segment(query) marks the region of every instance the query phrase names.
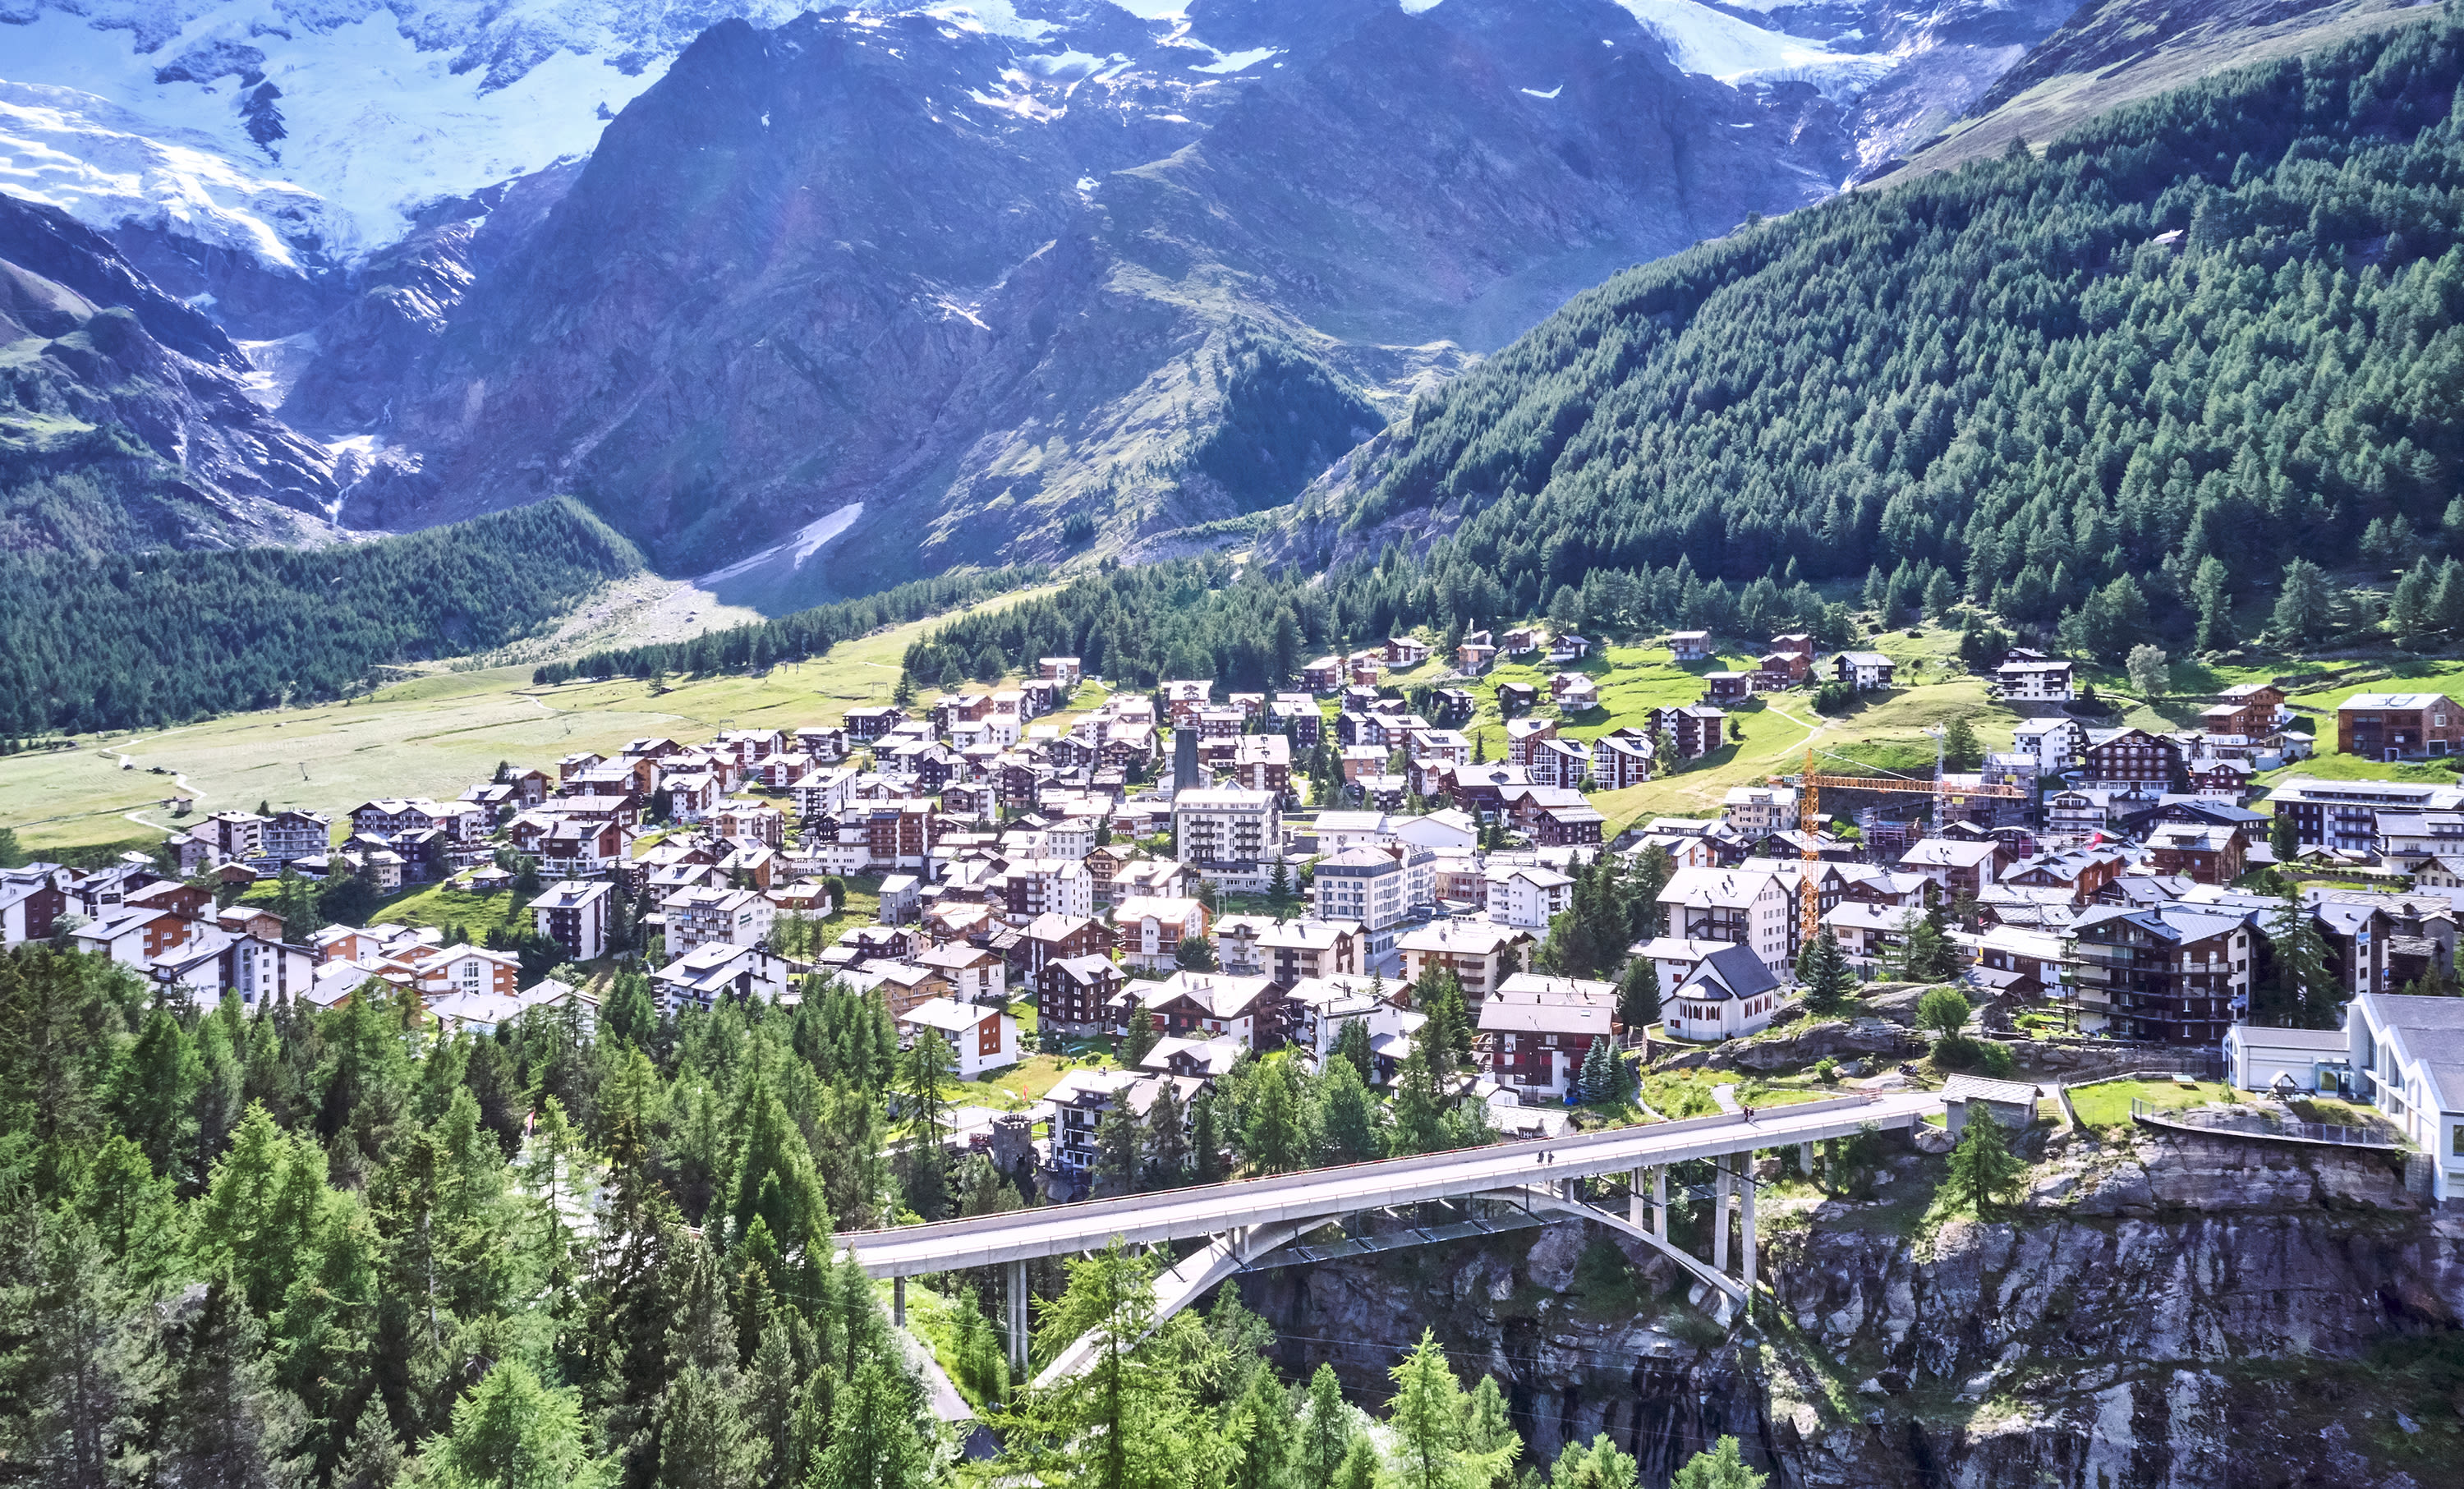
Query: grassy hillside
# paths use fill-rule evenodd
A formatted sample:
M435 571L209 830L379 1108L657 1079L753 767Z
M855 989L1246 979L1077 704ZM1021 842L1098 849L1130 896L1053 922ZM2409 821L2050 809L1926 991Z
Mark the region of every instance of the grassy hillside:
M193 797L197 815L227 809L299 806L339 813L374 796L451 796L490 775L498 759L549 768L563 755L587 749L604 752L649 734L704 738L720 728L781 727L833 721L849 706L890 701L904 649L934 622L920 622L837 646L823 659L777 666L762 676L718 675L666 687L632 677L539 687L526 668L439 673L410 680L347 703L242 712L172 729L92 741L80 749L0 757L0 824L15 826L25 848L35 851L125 842L153 844L174 822L160 803L175 795Z

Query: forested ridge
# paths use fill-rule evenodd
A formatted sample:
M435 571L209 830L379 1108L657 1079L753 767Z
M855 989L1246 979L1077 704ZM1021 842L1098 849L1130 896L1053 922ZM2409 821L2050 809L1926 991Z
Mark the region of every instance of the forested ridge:
M485 650L529 634L605 581L639 571L642 560L631 545L576 503L562 500L374 542L305 550L272 548L103 557L0 552L0 736L163 725L209 714L346 695L366 685L376 666Z
M0 955L0 1484L97 1488L159 1483L246 1489L916 1489L957 1481L957 1435L935 1421L867 1278L831 1244L834 1230L1021 1208L1027 1198L981 1154L950 1155L937 1120L952 1056L929 1032L903 1053L883 1000L813 980L794 1006L756 1000L660 1018L640 972L618 973L597 1023L540 1008L490 1036L438 1032L373 982L338 1009L167 1006L124 967L35 944ZM1635 1488L1636 1460L1602 1437L1529 1464L1494 1379L1466 1391L1430 1339L1395 1366L1386 1432L1375 1437L1327 1369L1287 1388L1265 1359L1275 1334L1227 1287L1210 1309L1154 1325L1154 1258L1117 1246L1082 1260L1034 1262L1036 1359L1092 1330L1100 1346L1086 1375L1042 1392L1011 1383L994 1325L996 1272L945 1279L945 1357L1002 1435L1001 1480L1073 1489ZM1143 1120L1116 1108L1103 1122L1101 1169L1133 1190L1225 1176L1225 1155L1259 1173L1484 1140L1480 1104L1448 1109L1432 1072L1469 1043L1456 990L1416 1037L1389 1123L1362 1083L1366 1037L1340 1045L1321 1076L1282 1061L1245 1062L1196 1101L1188 1131L1169 1100Z
M1529 614L1595 570L1676 565L1740 582L1792 572L1815 580L1939 568L2013 620L2052 624L2117 579L2142 585L2156 625L2187 629L2190 585L2204 558L2220 558L2236 591L2262 584L2296 555L2333 564L2352 559L2373 522L2433 528L2457 489L2464 383L2464 132L2453 111L2464 48L2453 7L2446 15L2303 57L2238 72L2107 116L2049 146L1888 191L1857 193L1616 277L1421 405L1392 461L1344 522L1356 535L1410 510L1462 519L1426 562L1440 610Z

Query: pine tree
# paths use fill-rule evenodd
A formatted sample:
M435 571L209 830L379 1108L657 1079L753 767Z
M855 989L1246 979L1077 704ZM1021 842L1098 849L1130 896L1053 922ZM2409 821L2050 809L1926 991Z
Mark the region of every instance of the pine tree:
M1148 1188L1172 1188L1183 1183L1187 1176L1190 1146L1183 1106L1178 1097L1176 1082L1165 1080L1147 1114L1145 1137L1145 1164Z
M2274 629L2282 640L2293 643L2314 642L2324 636L2330 618L2330 595L2324 571L2311 560L2297 558L2286 563L2273 618Z
M1639 1470L1636 1458L1620 1450L1606 1433L1601 1433L1589 1444L1568 1442L1551 1472L1549 1489L1637 1489Z
M1358 1434L1351 1406L1344 1400L1337 1378L1330 1365L1321 1363L1309 1382L1299 1439L1294 1453L1297 1480L1304 1486L1331 1485L1351 1451Z
M1246 1389L1226 1414L1223 1437L1234 1457L1225 1489L1300 1489L1294 1475L1297 1445L1290 1406L1267 1369L1253 1370Z
M1157 1020L1152 1009L1141 1007L1133 1012L1126 1034L1122 1037L1120 1053L1122 1065L1133 1068L1140 1066L1161 1038Z
M292 1456L305 1426L300 1403L273 1382L271 1362L264 1353L264 1330L237 1283L224 1276L182 1297L169 1334L170 1348L156 1468L165 1482L209 1489L289 1489L304 1480L308 1465Z
M1330 1483L1330 1489L1375 1489L1380 1480L1383 1465L1374 1440L1365 1433L1352 1439Z
M1769 1477L1743 1463L1737 1438L1723 1434L1712 1448L1698 1453L1671 1478L1669 1489L1763 1489Z
M196 1130L195 1096L204 1075L194 1041L168 1009L158 1006L148 1013L136 1041L131 1045L115 1083L111 1107L120 1128L139 1144L159 1174L182 1182L189 1176Z
M723 1489L748 1489L759 1468L761 1444L750 1435L741 1398L738 1340L724 1276L708 1244L695 1243L688 1248L685 1283L669 1338L669 1383L655 1414L660 1456L654 1483L661 1489L689 1489L695 1484Z
M2262 1012L2277 1026L2299 1028L2331 1028L2341 1011L2340 991L2326 965L2328 950L2316 919L2302 903L2298 890L2287 890L2267 930L2275 962L2268 987L2262 990Z
M1197 1436L1188 1380L1173 1360L1179 1351L1141 1345L1156 1327L1153 1263L1117 1240L1099 1253L1067 1260L1067 1284L1039 1315L1036 1350L1046 1358L1082 1340L1092 1350L1089 1364L1079 1377L1049 1390L1022 1391L1015 1411L1000 1422L1019 1468L1045 1482L1089 1489L1155 1489L1186 1482Z
M1486 1489L1507 1470L1520 1444L1480 1449L1471 1444L1465 1395L1430 1331L1425 1330L1419 1344L1392 1372L1397 1390L1388 1405L1388 1425L1395 1437L1394 1481L1404 1489Z
M1432 1061L1431 1041L1424 1038L1430 1028L1426 1023L1413 1035L1412 1048L1398 1067L1392 1108L1395 1127L1394 1150L1399 1156L1437 1151L1444 1148L1443 1112L1440 1099L1437 1069Z
M1605 1039L1593 1039L1578 1067L1575 1084L1577 1099L1585 1103L1604 1103L1614 1099L1617 1084L1616 1075L1609 1062L1609 1044Z
M1224 1141L1221 1128L1214 1091L1209 1087L1201 1089L1192 1103L1190 1138L1192 1156L1192 1172L1196 1183L1206 1184L1220 1182L1227 1176L1223 1154Z
M453 1410L451 1431L429 1444L422 1457L421 1483L444 1489L597 1489L611 1479L613 1464L592 1457L575 1394L544 1387L529 1367L516 1360L497 1364Z
M2464 562L2451 556L2443 561L2439 570L2439 579L2432 602L2433 620L2437 631L2452 636L2464 634Z
M1287 1062L1278 1061L1264 1063L1258 1073L1243 1131L1243 1152L1260 1172L1271 1174L1290 1171L1307 1166L1309 1155L1300 1097Z
M2280 808L2271 815L2269 825L2269 840L2271 850L2279 865L2290 865L2300 854L2297 827L2291 813Z
M2398 645L2413 648L2423 645L2437 628L2436 592L2437 579L2427 557L2422 558L2400 579L2393 591L2388 611L2388 625Z
M1943 753L1946 771L1967 771L1975 769L1982 759L1982 749L1969 719L1965 713L1952 716L1945 727Z
M1138 1119L1124 1106L1115 1105L1103 1112L1096 1125L1096 1158L1093 1168L1093 1180L1099 1192L1114 1195L1135 1193L1143 1167L1140 1151L1140 1130Z
M1993 1205L2015 1196L2026 1163L2011 1151L2000 1122L1975 1103L1951 1153L1945 1183L1957 1203L1971 1209L1980 1217L1987 1215Z
M1377 1108L1352 1060L1338 1056L1330 1060L1317 1086L1320 1113L1316 1126L1320 1133L1324 1161L1332 1165L1361 1162L1380 1156L1382 1147L1377 1125ZM1349 1022L1346 1029L1364 1027L1360 1020Z
M1809 943L1800 954L1797 973L1807 1012L1824 1016L1837 1011L1855 986L1855 973L1835 934L1828 928L1813 942Z
M2231 570L2223 561L2211 554L2200 560L2191 583L2191 594L2198 610L2196 646L2207 652L2231 649L2236 644L2230 593Z
M333 1477L330 1489L395 1489L405 1478L408 1462L387 1418L382 1398L372 1397L363 1406L350 1436L348 1448Z
M831 1416L828 1442L811 1480L811 1489L923 1489L933 1481L929 1439L921 1419L921 1392L913 1380L879 1357L869 1357L855 1369Z
M1359 1081L1366 1084L1374 1074L1374 1054L1366 1018L1348 1018L1341 1023L1331 1052L1330 1061L1339 1060L1352 1065Z
M10 1457L40 1483L93 1489L143 1480L150 1467L143 1428L162 1387L162 1364L150 1309L117 1277L90 1226L54 1215L33 1213L22 1191L9 1195L13 1237L8 1237L12 1273L6 1295L8 1335L39 1346L13 1345L7 1366Z
M1510 1422L1507 1405L1494 1376L1484 1373L1478 1383L1465 1394L1463 1406L1465 1448L1473 1454L1492 1456L1502 1454L1490 1482L1501 1489L1510 1481L1510 1461L1521 1455L1523 1443Z

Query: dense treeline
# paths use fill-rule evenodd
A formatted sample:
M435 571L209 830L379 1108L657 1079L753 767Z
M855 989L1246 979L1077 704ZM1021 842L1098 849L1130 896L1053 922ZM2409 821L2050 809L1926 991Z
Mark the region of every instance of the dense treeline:
M0 736L152 726L231 711L347 695L366 686L376 666L487 649L529 634L604 582L640 569L633 547L577 504L562 500L404 536L329 548L157 553L101 558L49 554L0 554Z
M1367 646L1400 628L1432 625L1448 650L1467 626L1507 622L1532 612L1483 572L1455 567L1440 574L1390 548L1375 561L1341 565L1321 584L1285 565L1238 565L1221 555L1133 568L1106 567L1047 597L955 620L908 648L904 674L918 686L957 687L965 677L991 678L1048 655L1079 655L1087 674L1141 688L1164 678L1214 678L1234 689L1262 690L1287 684L1299 667L1322 653ZM1594 570L1549 598L1546 612L1559 627L1627 639L1675 623L1759 634L1809 629L1827 646L1845 645L1856 634L1844 605L1826 605L1809 583L1760 579L1739 590L1702 577L1684 562L1661 571Z
M757 1002L660 1020L640 974L620 974L595 1026L541 1009L486 1038L420 1028L407 1002L369 996L330 1011L165 1006L126 968L36 945L0 955L0 1485L210 1484L226 1489L906 1489L954 1482L957 1451L878 1309L874 1285L830 1243L834 1229L1019 1208L1026 1197L981 1154L951 1160L930 1128L950 1056L930 1035L903 1053L882 1002L815 983L795 1007ZM1099 1347L1086 1376L1042 1392L1008 1380L989 1277L958 1277L943 1351L1003 1436L1002 1478L1076 1489L1376 1489L1380 1484L1635 1489L1636 1462L1602 1437L1514 1472L1523 1446L1493 1379L1466 1391L1428 1338L1397 1367L1383 1433L1345 1401L1330 1369L1288 1389L1266 1365L1273 1333L1227 1287L1212 1308L1155 1325L1152 1277L1165 1260L1114 1248L1084 1260L1036 1263L1035 1359L1090 1334ZM1426 1071L1466 1039L1458 994L1421 1030L1386 1135L1361 1083L1366 1040L1340 1045L1324 1078L1303 1078L1284 1061L1248 1064L1185 1138L1169 1123L1168 1152L1116 1119L1104 1131L1105 1163L1132 1188L1208 1176L1218 1122L1245 1164L1265 1171L1483 1138L1477 1104L1450 1111ZM1757 1485L1726 1442L1684 1483ZM1633 1285L1611 1248L1586 1273L1606 1288ZM891 1100L911 1141L893 1160Z
M669 673L707 674L724 670L758 669L823 655L838 641L859 637L885 626L967 606L989 597L1044 582L1049 571L1033 565L958 574L913 581L860 599L818 606L775 619L706 633L691 640L590 653L572 663L554 663L535 669L535 682L552 686L578 678L648 677Z
M2456 492L2464 386L2464 129L2450 108L2464 69L2464 38L2452 15L2231 75L2106 117L2052 144L1894 190L1859 193L1613 278L1425 404L1383 480L1348 518L1356 532L1411 508L1463 519L1428 558L1429 582L1449 591L1489 577L1527 612L1595 570L1677 563L1739 581L1793 571L1815 580L1936 569L1955 577L1969 597L2020 621L2053 625L2126 578L2156 630L2189 631L2200 567L2235 595L2265 584L2295 556L2333 564L2356 558L2372 528L2433 530Z

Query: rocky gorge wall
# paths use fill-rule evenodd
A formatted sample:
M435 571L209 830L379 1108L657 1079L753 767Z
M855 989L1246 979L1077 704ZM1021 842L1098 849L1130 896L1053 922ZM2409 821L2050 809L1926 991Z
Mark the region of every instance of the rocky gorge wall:
M1242 1278L1243 1296L1279 1329L1289 1370L1331 1361L1359 1399L1384 1399L1387 1370L1424 1325L1435 1330L1467 1381L1485 1370L1506 1388L1533 1462L1603 1430L1639 1456L1645 1485L1661 1485L1694 1451L1729 1433L1778 1485L2072 1486L2433 1485L2464 1482L2463 1215L2436 1214L2405 1193L2398 1169L2381 1156L2140 1131L2033 1138L2027 1198L1995 1219L1944 1218L1929 1206L1945 1162L1891 1143L1865 1199L1822 1195L1764 1158L1763 1269L1779 1303L1753 1333L1726 1330L1685 1301L1677 1268L1645 1247L1580 1223ZM1681 1214L1679 1237L1706 1251L1699 1217Z

